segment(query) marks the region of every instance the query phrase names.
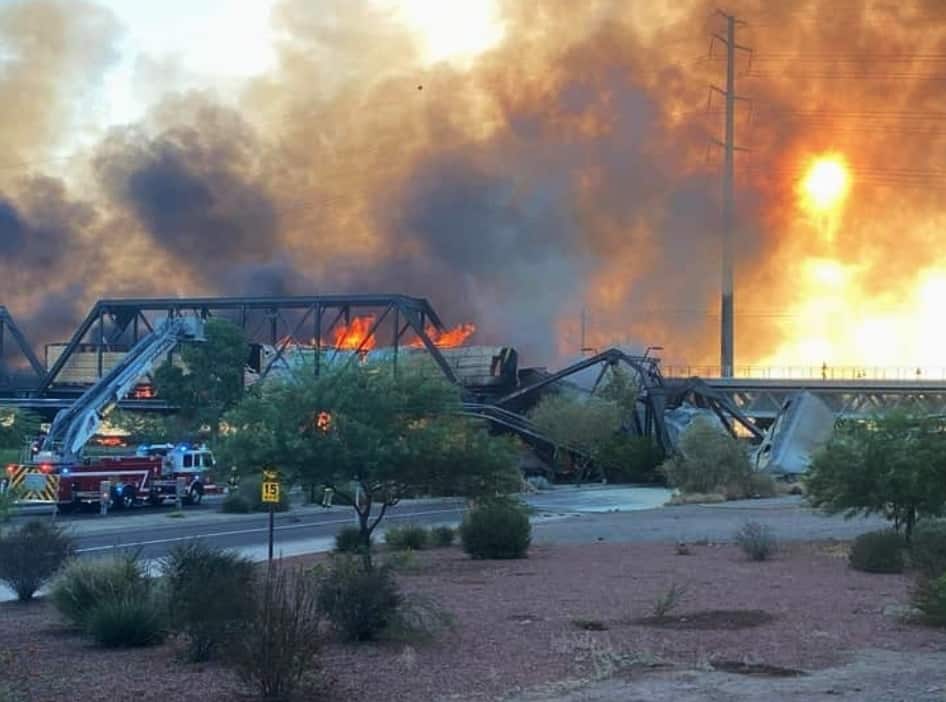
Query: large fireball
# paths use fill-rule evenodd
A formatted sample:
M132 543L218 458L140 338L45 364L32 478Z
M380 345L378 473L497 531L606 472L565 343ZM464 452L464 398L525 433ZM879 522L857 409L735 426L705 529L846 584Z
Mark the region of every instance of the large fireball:
M833 155L819 157L813 161L803 179L801 185L801 189L806 208L818 212L827 212L835 209L842 203L849 189L850 180L846 164L841 157Z

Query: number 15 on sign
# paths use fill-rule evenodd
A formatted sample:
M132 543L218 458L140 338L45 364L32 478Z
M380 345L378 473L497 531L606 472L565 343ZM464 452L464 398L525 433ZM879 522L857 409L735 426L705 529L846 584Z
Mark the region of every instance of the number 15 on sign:
M280 499L280 486L278 482L267 481L262 483L262 491L261 498L263 503L278 503Z

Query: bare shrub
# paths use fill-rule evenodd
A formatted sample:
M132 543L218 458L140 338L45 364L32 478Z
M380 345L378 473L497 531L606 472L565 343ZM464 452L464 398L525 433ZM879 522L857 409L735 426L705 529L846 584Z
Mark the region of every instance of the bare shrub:
M768 526L759 522L747 521L735 535L735 540L750 559L754 561L765 561L775 553L777 545L773 530Z
M670 614L670 612L677 608L689 589L686 585L672 582L668 589L661 593L654 602L652 610L654 618L662 618Z
M320 672L317 656L321 648L320 623L315 579L302 569L292 569L276 563L257 583L252 592L252 608L239 635L233 641L233 664L242 680L256 688L263 700L287 700L308 676L317 676Z
M332 566L319 582L317 600L319 608L342 636L349 641L362 641L376 638L393 620L402 598L391 569L387 566L365 569L362 564L348 557L339 556L334 559Z

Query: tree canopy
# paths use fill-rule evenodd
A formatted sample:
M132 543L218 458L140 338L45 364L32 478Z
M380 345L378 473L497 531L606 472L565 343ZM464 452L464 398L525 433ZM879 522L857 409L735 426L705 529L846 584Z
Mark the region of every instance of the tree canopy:
M227 320L211 319L205 323L205 343L183 344L179 349L182 366L165 362L156 371L154 377L157 392L160 397L179 408L175 421L176 427L190 434L199 433L205 426L214 437L219 430L219 422L224 413L236 405L243 395L244 374L247 358L247 343L242 329Z
M461 416L459 390L442 378L417 368L400 366L396 374L388 365L353 366L314 375L311 368L283 381L254 387L239 405L224 416L225 428L217 451L221 460L247 474L271 465L279 469L284 479L309 488L326 487L334 490L341 502L354 506L358 516L365 545L387 509L403 498L423 494L453 494L476 496L507 492L519 486L515 444L507 439L490 436L484 425ZM370 519L372 505L380 505L380 511Z
M849 517L859 514L880 514L893 522L896 529L904 529L908 540L916 522L921 517L942 515L946 506L946 420L938 417L918 417L900 413L889 413L867 421L852 421L841 423L826 446L815 455L806 478L810 502L832 513L844 513Z
M576 457L574 467L578 472L579 478L583 477L604 446L621 428L621 408L614 402L594 396L580 396L576 394L561 393L544 397L529 413L529 417L539 430L562 448L576 449L584 455ZM567 455L563 450L557 450L556 455L561 464Z
M23 448L25 443L39 434L42 420L37 414L18 409L9 410L0 410L0 449L18 450Z

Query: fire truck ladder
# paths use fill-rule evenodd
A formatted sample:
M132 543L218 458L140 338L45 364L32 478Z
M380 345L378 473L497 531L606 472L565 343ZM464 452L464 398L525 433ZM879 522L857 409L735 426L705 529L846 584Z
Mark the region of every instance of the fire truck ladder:
M40 450L40 458L69 461L77 458L86 444L97 431L103 419L127 394L141 377L150 372L156 362L170 352L182 341L203 341L203 320L195 317L177 317L166 320L150 334L141 339L119 363L83 394L68 408L58 412Z

